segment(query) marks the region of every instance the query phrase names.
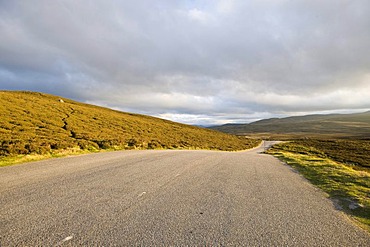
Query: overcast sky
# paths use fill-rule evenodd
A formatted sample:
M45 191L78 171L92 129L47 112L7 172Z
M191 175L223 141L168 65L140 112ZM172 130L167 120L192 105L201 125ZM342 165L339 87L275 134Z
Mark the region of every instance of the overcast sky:
M269 117L316 113L365 111L370 109L370 0L156 0L26 0L0 0L0 89L41 91L125 111L147 114L190 124L219 124L229 122L246 122Z

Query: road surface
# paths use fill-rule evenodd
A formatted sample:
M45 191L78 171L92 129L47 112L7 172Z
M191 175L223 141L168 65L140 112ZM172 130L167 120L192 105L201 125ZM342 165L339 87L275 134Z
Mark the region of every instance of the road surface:
M299 175L273 157L260 153L264 147L250 151L236 152L193 151L133 151L111 152L56 159L0 168L0 246L182 246L370 246L370 235L351 223L342 213L338 212L324 194L311 185Z

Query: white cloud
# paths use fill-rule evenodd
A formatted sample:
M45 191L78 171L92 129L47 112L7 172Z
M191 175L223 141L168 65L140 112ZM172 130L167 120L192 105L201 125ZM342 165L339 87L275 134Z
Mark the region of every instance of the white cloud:
M180 1L134 1L58 1L37 0L33 1L0 1L0 88L5 89L18 89L44 91L126 110L163 116L187 122L216 122L249 120L284 113L353 110L370 108L370 28L370 5L367 0L349 1L342 0L314 1L259 1L224 0Z
M216 3L216 7L217 11L223 14L229 14L233 12L236 7L236 0L220 0Z
M188 15L190 19L204 23L205 23L210 19L210 15L203 11L196 8L194 8L188 11Z

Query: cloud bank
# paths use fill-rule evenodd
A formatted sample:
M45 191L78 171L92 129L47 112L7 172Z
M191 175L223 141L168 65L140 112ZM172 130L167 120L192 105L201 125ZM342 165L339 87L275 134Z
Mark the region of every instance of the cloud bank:
M328 0L324 1L308 0L253 0L249 1L235 0L128 1L110 0L104 1L44 0L16 1L0 1L0 89L42 91L122 110L143 113L192 124L218 124L228 122L247 122L261 118L309 113L339 111L357 111L370 109L370 14L370 3L366 0Z

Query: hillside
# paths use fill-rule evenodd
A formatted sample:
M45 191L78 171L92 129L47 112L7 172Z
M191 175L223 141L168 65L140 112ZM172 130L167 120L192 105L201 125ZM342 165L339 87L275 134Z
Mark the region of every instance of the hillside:
M272 135L306 137L308 136L315 137L321 136L326 137L345 137L366 138L370 138L370 111L362 113L348 114L311 115L282 118L275 118L262 120L248 124L228 124L220 126L212 127L212 129L221 131L227 133L242 135L249 135L253 134L263 136Z
M32 92L0 91L0 158L18 155L54 153L70 149L95 151L103 149L193 149L238 150L246 149L257 145L258 141L245 139L215 131L177 123L153 117L116 111L109 109L77 102L56 96Z

